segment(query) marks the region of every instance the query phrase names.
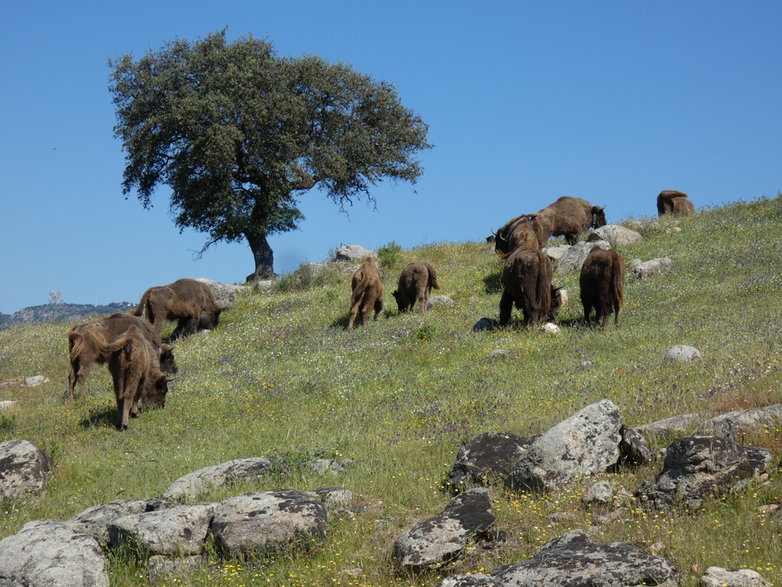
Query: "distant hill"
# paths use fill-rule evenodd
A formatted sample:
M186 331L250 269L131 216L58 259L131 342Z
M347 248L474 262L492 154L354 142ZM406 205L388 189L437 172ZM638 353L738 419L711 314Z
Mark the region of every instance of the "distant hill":
M77 320L91 316L109 314L116 312L125 312L136 307L136 305L128 302L115 302L104 305L58 303L33 306L24 308L12 314L0 314L0 328L15 324L26 324L48 322L57 322Z

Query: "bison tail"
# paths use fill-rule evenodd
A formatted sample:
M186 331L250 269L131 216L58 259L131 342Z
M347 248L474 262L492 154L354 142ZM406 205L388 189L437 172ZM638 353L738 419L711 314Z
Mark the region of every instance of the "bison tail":
M146 290L143 295L136 309L128 311L130 314L139 317L141 317L148 300L149 296L149 290Z
M429 287L436 289L440 289L440 285L437 278L437 273L433 266L429 263L425 263L429 274Z
M611 286L614 300L616 300L618 307L623 307L624 303L624 286L625 276L624 261L616 263L612 274L612 281Z

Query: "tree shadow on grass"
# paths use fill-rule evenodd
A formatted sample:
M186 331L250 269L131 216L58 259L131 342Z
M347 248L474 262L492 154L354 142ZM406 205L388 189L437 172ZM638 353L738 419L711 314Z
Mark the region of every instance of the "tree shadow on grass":
M87 429L98 427L116 427L116 408L110 407L103 407L99 408L93 408L90 412L88 416L80 421L79 424L82 428Z

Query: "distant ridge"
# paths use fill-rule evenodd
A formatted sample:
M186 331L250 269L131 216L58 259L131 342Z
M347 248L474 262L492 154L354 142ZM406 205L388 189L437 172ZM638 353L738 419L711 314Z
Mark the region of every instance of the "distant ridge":
M54 304L48 304L26 307L12 314L0 314L0 328L16 324L24 324L50 322L60 322L76 320L90 316L109 314L116 312L125 312L136 307L136 305L128 302L116 302L103 305L58 303Z

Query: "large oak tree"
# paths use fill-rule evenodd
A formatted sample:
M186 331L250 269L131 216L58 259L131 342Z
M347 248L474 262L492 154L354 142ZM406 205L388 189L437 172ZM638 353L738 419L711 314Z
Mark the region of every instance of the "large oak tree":
M246 279L273 277L273 253L267 239L269 235L294 229L303 217L296 200L311 188L321 188L340 208L363 196L373 202L370 188L386 177L414 182L423 172L415 153L431 146L426 139L428 128L419 116L402 105L393 86L357 72L348 65L329 63L317 56L285 58L276 55L271 43L248 36L229 43L223 30L194 43L178 39L136 60L129 53L110 61L110 88L118 117L114 135L122 141L126 162L122 186L125 196L136 190L139 199L148 209L154 191L163 184L171 189L171 208L180 231L187 226L209 234L204 250L215 242L246 240L254 255L255 269Z

